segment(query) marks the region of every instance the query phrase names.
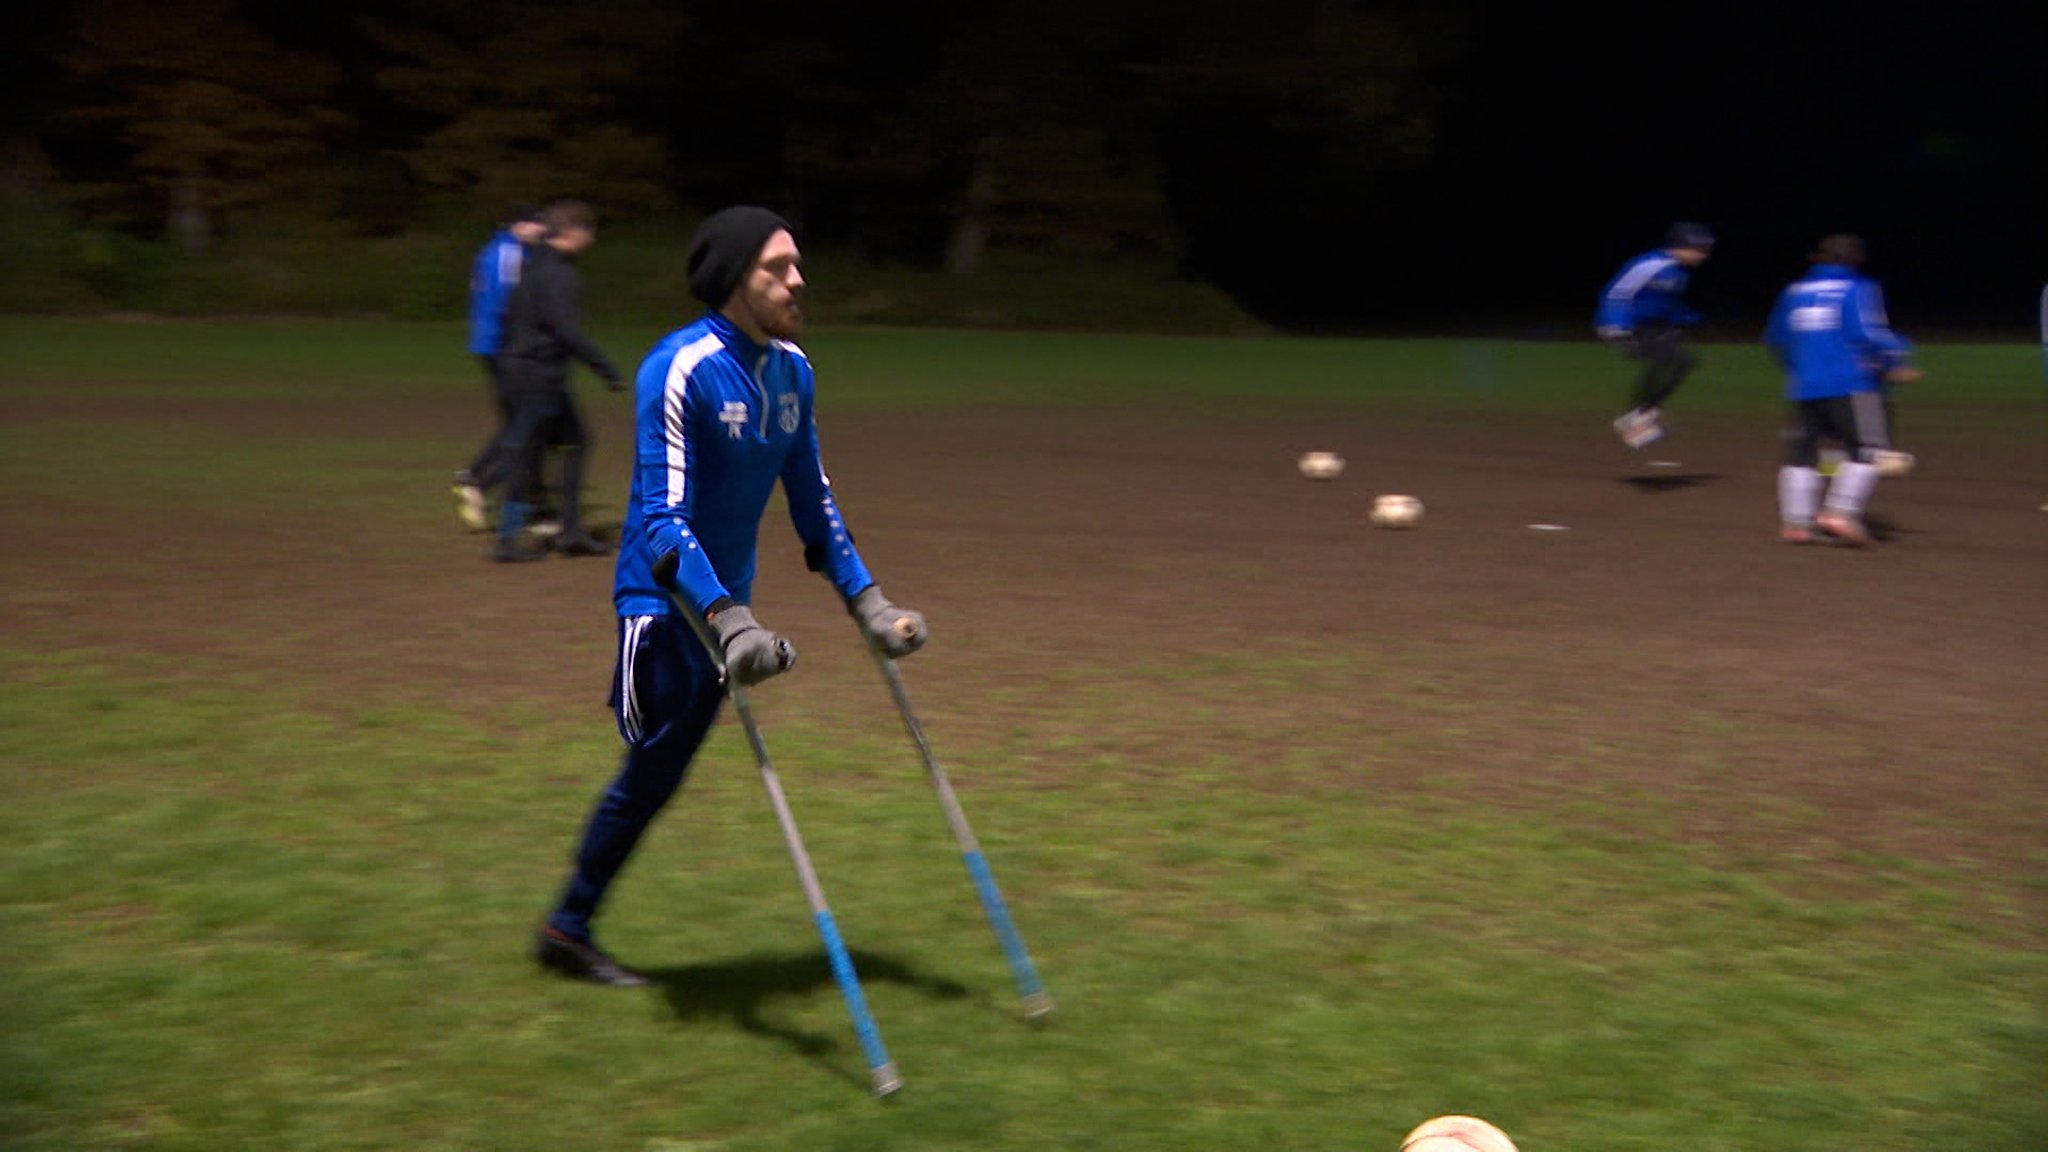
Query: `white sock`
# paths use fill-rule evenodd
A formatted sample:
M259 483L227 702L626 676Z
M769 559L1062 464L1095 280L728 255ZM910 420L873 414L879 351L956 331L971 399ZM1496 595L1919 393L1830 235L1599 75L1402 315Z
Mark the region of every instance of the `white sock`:
M1814 518L1823 480L1818 471L1812 468L1785 466L1779 471L1778 484L1781 519L1785 524L1810 525Z
M1857 461L1851 461L1840 466L1826 495L1826 506L1828 510L1852 516L1861 516L1865 505L1879 478L1879 473L1875 466Z

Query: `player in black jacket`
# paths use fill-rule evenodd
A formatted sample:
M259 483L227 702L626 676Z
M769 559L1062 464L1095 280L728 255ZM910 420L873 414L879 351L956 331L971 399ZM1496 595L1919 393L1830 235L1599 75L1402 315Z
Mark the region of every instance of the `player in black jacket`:
M550 444L562 449L561 530L553 550L566 555L600 555L609 550L580 526L580 501L583 461L590 439L566 383L570 359L581 360L615 392L624 388L618 371L583 333L580 326L581 278L572 260L595 241L592 211L581 201L559 199L541 212L547 231L542 241L529 249L519 283L506 305L504 344L500 353L505 389L513 407L501 447L513 470L493 558L504 563L538 559L544 554L519 543L531 508L517 495L535 490L545 450Z

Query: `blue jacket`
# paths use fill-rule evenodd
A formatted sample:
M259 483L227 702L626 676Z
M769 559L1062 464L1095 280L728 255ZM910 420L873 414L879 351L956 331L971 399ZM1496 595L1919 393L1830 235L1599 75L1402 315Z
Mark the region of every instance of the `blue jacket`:
M500 230L478 252L473 262L470 284L470 329L469 352L478 355L495 355L500 352L503 340L503 318L508 296L519 280L523 259L523 246L509 231Z
M700 615L723 596L749 604L755 568L758 527L774 485L780 479L810 567L826 575L845 598L873 584L832 496L820 459L813 411L814 379L810 362L796 345L783 340L760 347L717 312L663 338L643 361L636 376L635 462L615 579L614 601L620 616L669 614L672 603L651 574L662 557L677 556L677 590Z
M1688 281L1688 270L1664 249L1644 253L1630 260L1603 290L1595 316L1595 328L1604 336L1626 336L1645 324L1688 326L1698 323L1700 316L1688 306L1683 298Z
M1881 371L1903 363L1910 353L1910 344L1890 329L1879 284L1845 265L1817 264L1780 294L1763 338L1780 365L1786 369L1786 394L1791 401L1819 399L1877 390Z

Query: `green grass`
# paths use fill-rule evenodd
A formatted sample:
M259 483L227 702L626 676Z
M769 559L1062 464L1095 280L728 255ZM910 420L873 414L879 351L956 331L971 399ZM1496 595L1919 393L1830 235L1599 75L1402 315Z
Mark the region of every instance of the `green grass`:
M609 930L639 957L675 957L674 994L623 995L535 980L518 954L610 739L600 725L562 722L504 731L414 706L308 709L298 692L14 655L0 728L4 762L8 1127L22 1147L547 1148L584 1140L606 1148L1392 1147L1407 1122L1448 1109L1488 1114L1534 1148L1762 1148L1820 1141L1869 1149L2038 1147L2041 962L1944 896L1962 880L1942 870L1866 861L1881 900L1803 894L1792 871L1729 870L1647 832L1605 835L1427 793L1409 800L1230 792L1204 772L1157 774L1109 754L1055 790L995 761L959 764L989 850L1062 1007L1054 1025L1034 1030L1011 1018L1005 974L916 773L880 774L892 751L784 723L774 741L883 1028L912 1086L887 1108L861 1096L857 1057L739 743L724 730L622 889ZM1051 751L1028 737L1020 761Z
M791 706L771 715L770 740L907 1090L888 1105L864 1096L859 1057L738 733L724 725L619 888L605 930L626 956L664 971L665 991L625 995L537 978L521 951L617 743L600 711L537 712L522 701L440 707L440 685L328 684L296 669L288 630L266 667L65 641L22 615L0 643L0 1125L10 1149L287 1149L1392 1149L1413 1122L1450 1110L1488 1115L1530 1151L2048 1148L2048 973L2037 918L2047 857L2018 879L1956 861L1862 852L1817 860L1764 847L1826 824L1828 813L1758 804L1749 852L1679 836L1684 798L1589 790L1562 799L1475 800L1454 771L1472 747L1534 732L1538 750L1595 767L1627 761L1617 740L1577 731L1562 698L1491 695L1484 672L1522 654L1476 650L1430 674L1427 640L1366 652L1300 645L1285 660L1232 656L1166 665L1139 653L991 695L988 725L934 730L1061 1012L1045 1029L1015 1019L1005 970L913 759L884 718L851 731ZM320 416L386 412L476 392L453 325L159 324L1 321L0 484L14 501L57 501L110 532L140 532L134 594L149 593L151 513L194 505L262 532L288 516L370 514L379 466L427 467L448 445L406 425L309 440L200 429L204 415L260 400ZM1452 419L1481 408L1543 417L1609 395L1615 365L1585 345L1243 341L824 330L811 343L834 406L1213 403L1255 397ZM1991 436L2033 435L2039 368L2027 346L1931 348L1927 419L1975 420ZM1787 720L1758 721L1710 695L1662 701L1658 723L1690 735L1691 768L1817 739ZM1252 755L1266 729L1230 711L1355 690L1360 684L1404 726L1289 723L1285 753ZM1769 371L1752 349L1712 347L1699 409L1738 417L1774 410ZM38 594L32 556L15 553L0 608L18 611ZM140 456L122 484L95 480L108 437ZM622 358L653 332L603 331ZM47 402L72 405L50 421L16 417ZM912 680L920 699L945 700L946 685ZM278 619L306 611L279 590Z
M167 240L146 240L114 230L72 228L45 204L0 185L0 247L9 251L11 276L0 281L0 312L75 315L120 312L182 317L289 316L414 321L464 315L470 262L489 234L479 221L454 222L447 228L372 238L345 234L328 222L287 215L242 219L203 256L186 256ZM831 322L1018 329L1151 331L1175 333L1248 334L1267 330L1220 290L1177 274L1170 261L1128 260L1089 263L1058 253L991 252L973 276L870 260L851 250L808 249L806 270L814 282L807 305L813 317ZM580 260L591 294L608 316L659 320L689 303L685 258L691 234L669 226L606 224L597 246Z
M1587 342L1237 338L896 330L825 326L805 338L829 406L843 409L992 404L1204 406L1242 400L1388 408L1411 414L1548 413L1608 407L1625 368L1608 352ZM401 401L444 387L475 391L479 372L466 356L459 325L360 321L96 321L0 317L0 346L9 350L5 379L16 385L92 381L96 397ZM2040 354L2031 345L1930 345L1919 356L1932 377L1913 394L1914 413L1992 410L2039 417ZM1776 412L1780 402L1777 375L1759 346L1733 343L1703 349L1704 368L1684 397L1689 412L1714 416ZM669 328L662 325L598 325L593 334L613 358L630 367ZM2039 427L2022 422L2014 431L2033 436ZM673 327L695 317L684 311Z

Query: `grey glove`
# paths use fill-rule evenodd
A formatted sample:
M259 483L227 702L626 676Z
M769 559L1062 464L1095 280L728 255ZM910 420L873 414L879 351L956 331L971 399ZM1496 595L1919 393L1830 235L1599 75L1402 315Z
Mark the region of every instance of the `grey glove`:
M857 594L848 606L868 637L890 657L899 658L913 653L922 647L928 636L926 621L921 614L892 605L876 586L871 585Z
M762 628L746 606L733 606L718 612L710 621L717 632L728 677L742 686L752 686L789 669L795 662L796 652L789 641Z

